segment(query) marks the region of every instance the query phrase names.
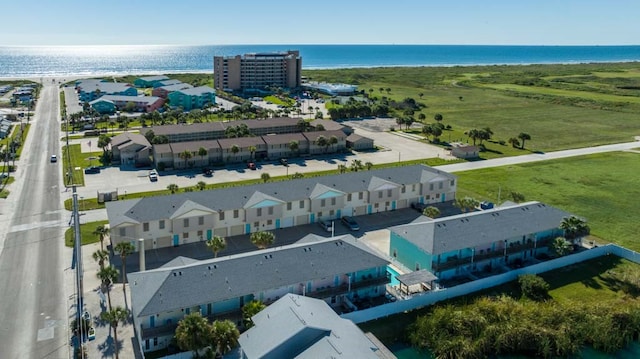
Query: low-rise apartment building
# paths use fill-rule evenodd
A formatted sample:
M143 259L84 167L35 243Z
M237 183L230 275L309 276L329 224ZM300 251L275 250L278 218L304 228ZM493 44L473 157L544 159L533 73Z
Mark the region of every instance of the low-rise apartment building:
M155 76L150 76L138 78L134 80L134 85L137 87L146 88L155 87L166 81L172 80L170 78L164 75L153 75Z
M138 90L127 83L121 83L107 82L103 80L87 79L89 80L81 80L76 83L76 89L78 93L79 100L83 102L90 102L105 95L130 96L134 97L138 95Z
M291 293L320 299L334 307L352 307L354 297L363 299L385 295L388 279L386 268L389 262L349 235L326 239L311 235L295 244L274 248L200 261L180 257L157 269L127 274L130 286L131 306L136 336L143 352L152 351L167 347L174 335L177 324L187 313L198 312L210 319L229 318L241 324L241 308L255 299L268 305Z
M150 113L159 109L164 105L164 99L153 96L134 96L112 95L104 95L90 102L89 105L99 113L104 114L111 114L117 111L130 110L137 112L141 112Z
M520 204L507 203L499 207L394 227L390 228L390 255L407 267L414 270L427 269L441 279L447 279L480 270L492 270L516 261L524 261L546 252L550 240L563 235L560 226L564 218L571 217L569 213L539 202L529 202Z
M456 176L427 166L408 166L346 173L342 174L226 188L112 202L106 204L111 233L112 246L125 240L137 247L139 238L145 239L145 249L169 247L209 239L216 235L226 237L313 223L325 219L336 219L346 216L357 216L409 207L413 203L436 203L454 200L456 192Z
M155 87L152 91L152 96L161 97L159 98L167 99L168 95L173 92L177 91L182 90L193 88L193 86L189 84L181 83L176 83L178 84L165 85L157 87Z
M215 90L207 86L200 86L173 91L167 94L169 105L173 108L181 108L186 111L189 111L193 109L201 109L211 105L215 104Z

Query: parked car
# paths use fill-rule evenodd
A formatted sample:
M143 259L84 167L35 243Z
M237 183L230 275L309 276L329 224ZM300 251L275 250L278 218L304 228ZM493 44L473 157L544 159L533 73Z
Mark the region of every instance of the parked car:
M211 169L207 168L206 168L204 169L203 170L203 175L206 177L212 177L213 175L213 171Z
M325 230L326 232L330 232L332 231L333 223L334 222L326 220L322 220L318 222L319 226Z
M288 162L287 158L281 158L280 161L281 164L285 166L288 166L289 165Z
M428 205L423 203L412 203L410 207L416 210L421 213L425 210L424 209L428 207Z
M100 173L101 170L100 167L94 166L86 168L85 167L84 173L87 174L96 174Z
M51 163L53 163L57 162L57 155L51 155L50 160Z
M256 170L256 164L253 162L248 162L247 164L247 168L248 168L252 170Z
M354 219L355 218L348 216L346 216L341 218L342 223L348 228L352 231L356 231L360 230L360 228L358 224Z
M88 337L89 341L95 340L96 336L95 335L95 328L91 327L88 332Z
M155 170L151 170L149 173L149 177L150 181L154 182L158 180L158 175L156 171Z

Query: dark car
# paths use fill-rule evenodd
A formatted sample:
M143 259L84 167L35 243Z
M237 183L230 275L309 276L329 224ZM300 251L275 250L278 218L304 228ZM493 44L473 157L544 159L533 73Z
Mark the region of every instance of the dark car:
M213 175L213 171L210 169L207 168L203 169L203 175L206 177L212 177Z
M91 167L85 168L84 173L87 174L96 174L100 173L101 170L100 167L93 166Z
M428 207L428 205L423 203L412 203L410 207L416 210L421 213L425 210L424 209Z
M341 222L352 231L356 231L360 230L360 228L358 224L354 219L355 218L348 216L346 216L341 218Z
M321 228L327 232L331 232L332 231L333 223L334 222L326 220L322 220L318 222L318 223Z
M288 160L285 158L281 158L280 161L281 164L285 166L286 166L290 165L288 164Z
M256 170L256 164L254 162L251 162L247 163L247 168L251 169L252 170Z

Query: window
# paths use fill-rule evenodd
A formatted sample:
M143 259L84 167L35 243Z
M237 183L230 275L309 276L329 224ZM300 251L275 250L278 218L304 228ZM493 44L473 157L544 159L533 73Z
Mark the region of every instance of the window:
M233 218L238 218L239 216L239 209L238 211L237 209L233 211Z
M383 195L382 191L378 191L378 198L382 198L382 193Z
M165 227L165 220L160 220L159 223L159 229L164 229Z
M203 232L204 231L201 230L197 231L197 233L198 239L202 240L203 238Z
M304 200L301 200L299 203L299 208L302 208L300 209L304 208Z
M443 187L443 182L439 182L438 187L440 189L444 188Z
M254 227L257 228L259 227L259 222L254 222Z
M318 212L317 215L318 220L319 219L322 218L323 212Z
M262 216L262 208L258 208L257 211L257 215L258 217Z
M333 217L335 215L335 211L334 210L330 210L329 215L331 217Z
M450 186L454 186L455 184L455 180L451 180L450 182Z
M224 220L225 218L225 212L221 211L219 213L219 218L220 220Z
M347 196L347 201L351 201L352 199L352 195L350 192Z
M405 193L406 191L406 187L404 186L402 186L401 191L401 193Z
M198 225L204 225L204 218L205 217L202 216L198 217Z
M126 235L126 228L119 228L119 236L121 236L121 237Z
M189 227L189 220L190 219L187 218L183 219L183 227Z
M364 193L363 192L359 192L358 195L359 199L362 200L363 199L363 195Z
M416 188L416 184L413 184L412 187L412 192L415 192Z
M183 238L186 239L190 238L189 237L189 233L188 232L184 232L183 234Z
M336 205L336 198L334 197L332 198L331 199L331 205Z
M268 215L273 215L274 209L274 207L270 206L272 207L268 207Z
M154 347L158 345L158 338L156 337L154 337L153 342Z
M270 219L268 220L267 221L267 225L272 225L273 221Z
M291 210L292 208L292 204L293 203L289 202L287 204L287 210Z
M392 195L392 191L393 190L389 189L387 191L387 197L391 197Z
M144 232L148 232L149 230L149 224L148 222L144 222L143 225L143 230Z
M434 190L434 186L432 182L429 186L429 190L432 191Z

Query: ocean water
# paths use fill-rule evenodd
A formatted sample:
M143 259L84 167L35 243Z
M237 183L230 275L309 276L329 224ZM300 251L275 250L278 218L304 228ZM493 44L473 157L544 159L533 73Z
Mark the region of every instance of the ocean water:
M104 46L0 46L0 78L17 77L50 77L134 74L150 74L213 71L213 56L223 56L257 52L299 50L303 59L303 69L398 66L445 66L468 65L571 63L640 61L640 46L495 46L455 45L260 45L184 46L161 45L145 46Z

